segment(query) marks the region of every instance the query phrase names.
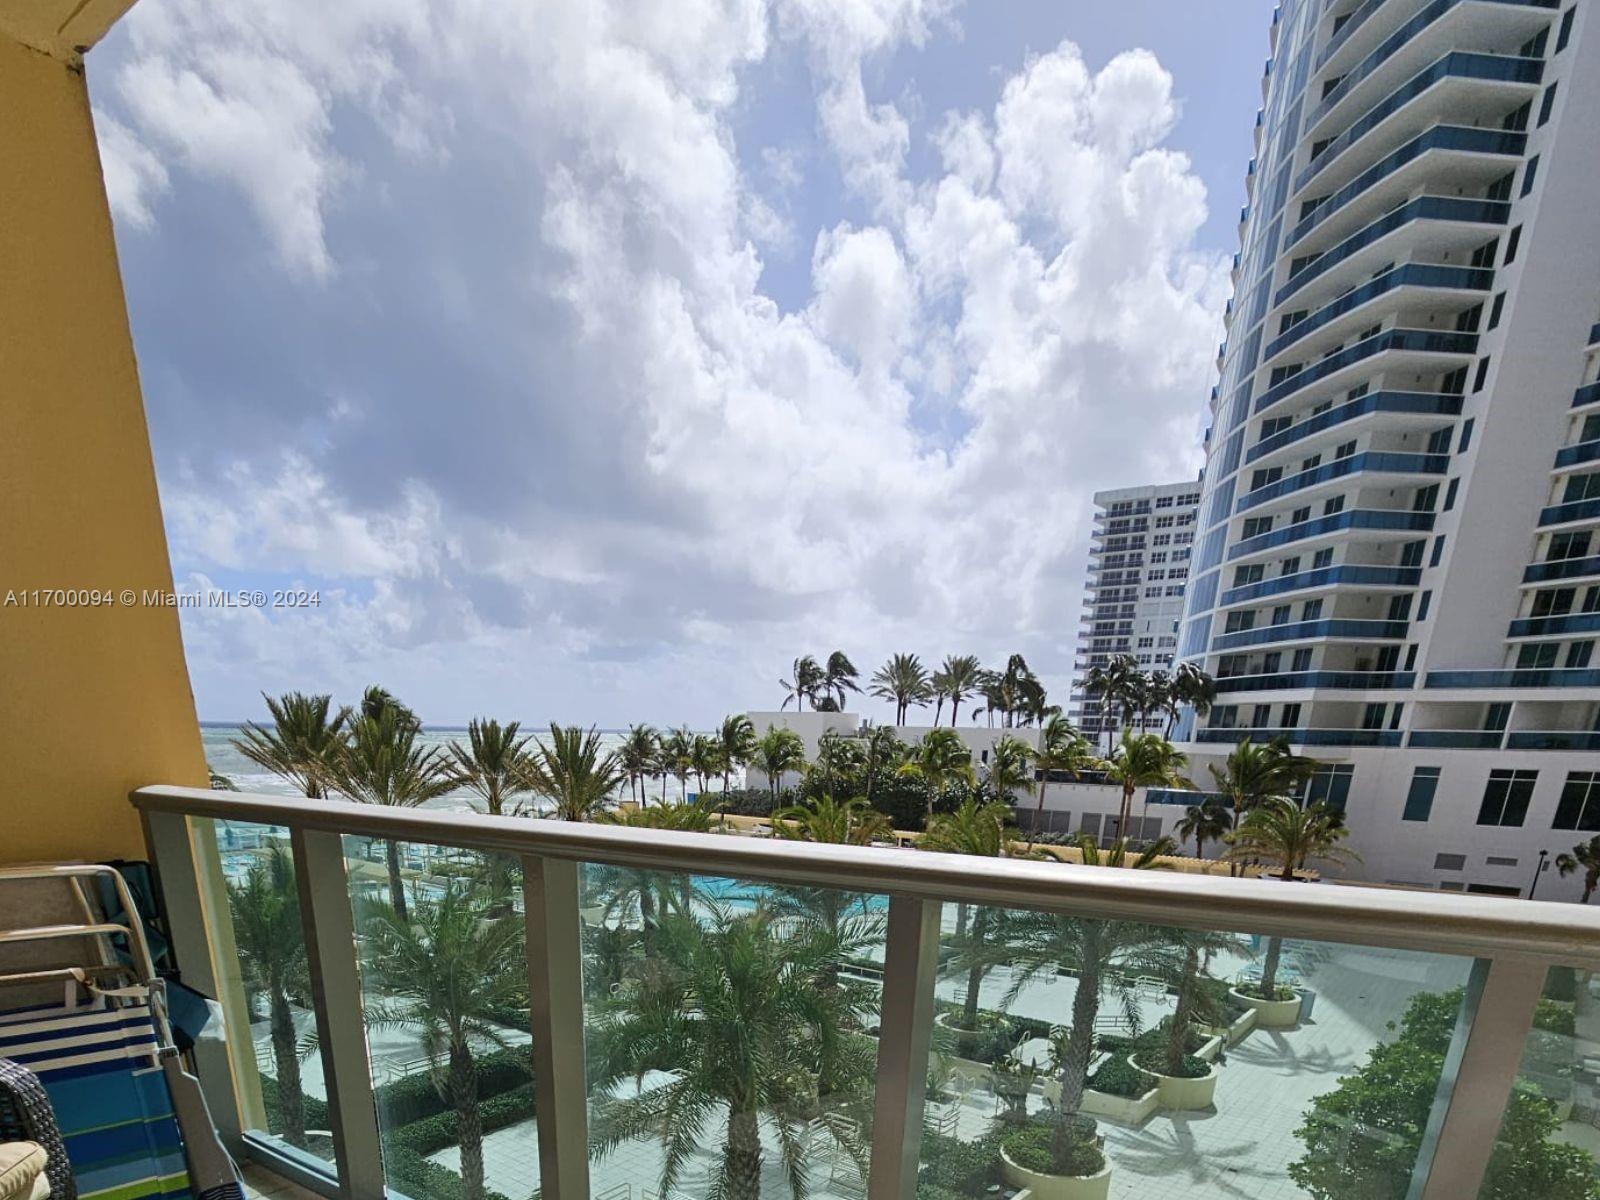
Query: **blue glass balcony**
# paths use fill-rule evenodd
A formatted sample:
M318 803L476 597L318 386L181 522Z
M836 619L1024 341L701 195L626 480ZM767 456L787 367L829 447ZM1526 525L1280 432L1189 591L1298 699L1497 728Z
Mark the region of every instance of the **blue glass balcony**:
M1537 85L1543 77L1543 62L1538 59L1455 51L1446 55L1408 81L1366 112L1337 137L1333 138L1295 181L1294 191L1301 190L1324 169L1379 124L1408 103L1445 78L1470 78Z
M1555 461L1557 468L1593 461L1600 459L1600 439L1563 447L1558 451Z
M1410 733L1408 745L1417 748L1482 749L1499 749L1505 733L1500 730L1415 730Z
M1590 557L1556 560L1533 564L1524 570L1523 581L1530 583L1565 579L1580 578L1600 574L1600 556L1588 556Z
M1196 740L1205 743L1236 744L1241 741L1264 743L1282 739L1293 745L1371 747L1393 747L1401 745L1401 731L1370 729L1284 729L1236 727L1232 728L1209 728L1198 732Z
M1576 669L1453 670L1428 672L1425 678L1425 688L1519 688L1586 687L1600 686L1600 669Z
M1372 640L1402 640L1407 636L1408 622L1402 621L1351 619L1324 619L1263 626L1218 635L1212 639L1212 651L1229 650L1284 641L1326 638Z
M1582 407L1593 403L1600 402L1600 380L1579 387L1575 392L1572 407Z
M1355 87L1413 39L1418 33L1438 19L1462 0L1433 0L1385 40L1360 63L1344 75L1340 81L1306 117L1305 127L1309 128L1322 118ZM1317 60L1317 69L1327 62L1372 13L1382 6L1384 0L1366 0L1331 40ZM1552 9L1558 6L1560 0L1498 0L1502 3Z
M1476 353L1479 338L1476 334L1463 332L1396 328L1384 331L1328 356L1263 392L1255 402L1253 411L1258 414L1291 395L1349 366L1378 354L1393 351L1471 356Z
M1387 452L1366 452L1322 464L1315 468L1286 477L1248 493L1237 501L1235 512L1243 512L1276 498L1309 488L1330 480L1365 471L1412 474L1444 474L1449 468L1449 455Z
M1260 598L1319 587L1345 584L1404 587L1416 586L1420 582L1421 570L1415 567L1397 568L1344 564L1267 579L1233 588L1222 593L1219 606L1227 607Z
M1386 293L1402 287L1488 291L1493 285L1492 270L1415 263L1409 263L1397 267L1330 303L1288 329L1268 345L1262 359L1269 360L1285 349L1345 314Z
M1520 750L1559 750L1600 751L1600 731L1564 731L1512 731L1507 742L1507 749Z
M1508 637L1544 636L1571 633L1582 633L1600 631L1600 612L1592 613L1572 613L1552 616L1520 618L1511 622L1508 631Z
M1600 497L1558 504L1548 506L1541 510L1539 521L1540 527L1600 517Z
M1219 677L1215 679L1215 687L1218 694L1295 689L1374 690L1403 689L1412 687L1416 677L1414 672L1369 672L1307 671Z
M1412 413L1424 415L1460 415L1463 397L1453 394L1386 391L1369 393L1299 422L1289 428L1262 440L1247 450L1244 460L1247 464L1317 433L1374 412L1399 413Z
M1596 323L1589 332L1588 336L1587 345L1590 346L1600 345L1600 323Z
M1405 225L1419 220L1433 220L1502 226L1508 219L1510 208L1508 203L1455 197L1421 196L1402 205L1361 229L1302 267L1274 295L1274 305L1280 305L1309 283L1366 247ZM1421 141L1434 134L1449 135L1440 140L1463 143L1450 147L1520 155L1521 146L1511 149L1497 149L1509 139L1524 139L1524 135L1489 130L1438 127L1416 140ZM1383 162L1388 162L1407 148L1402 148ZM1330 207L1324 204L1314 216L1322 213Z
M1433 528L1434 513L1405 510L1366 510L1356 509L1314 519L1239 541L1229 548L1227 558L1231 560L1278 546L1332 532L1353 528L1426 532Z

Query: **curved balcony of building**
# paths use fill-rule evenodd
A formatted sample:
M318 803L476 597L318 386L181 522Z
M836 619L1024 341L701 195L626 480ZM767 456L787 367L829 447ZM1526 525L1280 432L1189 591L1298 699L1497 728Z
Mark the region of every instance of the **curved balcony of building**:
M1307 520L1238 541L1228 549L1227 560L1232 561L1258 555L1292 543L1318 537L1359 533L1368 541L1380 539L1386 535L1404 538L1410 533L1431 531L1434 523L1434 513L1399 509L1353 509Z
M1420 729L1411 731L1407 741L1408 746L1416 748L1461 749L1499 749L1505 736L1503 730L1468 730Z
M1507 737L1506 750L1519 750L1600 751L1600 731L1564 730L1543 731L1514 730Z
M1560 559L1531 564L1523 572L1523 585L1560 580L1573 580L1600 576L1600 556L1586 556L1574 558Z
M1576 523L1582 523L1600 518L1600 497L1554 504L1541 509L1538 524L1540 528Z
M1313 570L1297 572L1238 586L1222 592L1216 604L1217 609L1235 607L1270 597L1349 586L1367 590L1404 590L1417 586L1421 575L1420 568L1376 566L1347 563Z
M1213 636L1210 649L1215 652L1253 646L1298 641L1339 640L1404 640L1408 631L1408 621L1398 621L1331 618L1313 621L1290 622L1222 633Z
M1352 475L1363 475L1362 483L1383 483L1383 477L1392 477L1398 483L1417 475L1442 475L1449 470L1449 456L1444 454L1401 453L1381 451L1368 451L1321 464L1312 469L1289 475L1245 494L1236 502L1235 513L1242 513L1285 496L1294 495Z
M1470 301L1493 288L1494 271L1487 269L1414 262L1400 264L1344 294L1290 326L1269 343L1262 353L1261 366L1271 366L1285 352L1319 331L1335 337L1352 332L1371 321L1375 311L1399 307Z
M1555 469L1559 471L1600 460L1600 438L1562 447L1558 450L1555 460Z
M1199 742L1233 744L1243 741L1262 743L1282 740L1292 745L1320 746L1385 747L1400 746L1402 735L1400 731L1373 729L1293 729L1261 727L1223 727L1198 730L1194 738Z
M1339 429L1343 434L1345 425L1359 421L1362 428L1412 425L1416 416L1456 416L1461 412L1462 399L1460 395L1444 393L1384 391L1368 393L1296 422L1288 428L1262 439L1245 451L1244 462L1248 465L1279 451L1294 447L1307 439L1331 429Z
M1447 670L1426 672L1424 683L1425 688L1543 688L1600 687L1600 669L1589 668L1549 669L1522 668L1495 670Z
M1469 362L1477 352L1478 336L1474 333L1435 329L1389 328L1329 354L1265 390L1254 400L1253 411L1257 416L1299 392L1320 383L1328 384L1336 392L1341 377L1347 380L1345 387L1358 383L1356 367L1367 373L1390 370L1418 374L1446 373Z
M1384 261L1439 261L1448 253L1469 251L1487 235L1484 227L1504 226L1510 215L1509 203L1472 198L1423 195L1403 203L1315 257L1307 257L1276 292L1271 306L1275 309L1301 293L1314 281L1325 280L1325 287L1306 298L1307 307L1319 307L1337 298L1349 287L1358 286L1373 274L1373 265ZM1494 134L1495 138L1523 136ZM1476 135L1486 131L1465 131Z
M1511 639L1538 638L1577 633L1591 633L1600 631L1600 612L1581 612L1560 614L1538 617L1526 617L1515 619L1510 623L1507 636Z
M1302 671L1250 675L1222 676L1215 679L1217 694L1288 690L1347 690L1356 691L1408 689L1415 685L1415 672L1337 671Z
M1571 408L1581 408L1600 403L1600 379L1579 387L1575 392Z

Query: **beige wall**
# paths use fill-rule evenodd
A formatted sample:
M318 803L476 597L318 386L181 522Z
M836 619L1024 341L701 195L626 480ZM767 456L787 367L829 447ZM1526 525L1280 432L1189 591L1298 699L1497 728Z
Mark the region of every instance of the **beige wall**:
M175 610L133 606L73 610L6 605L7 593L42 588L171 589L171 574L124 299L82 69L0 36L0 745L6 772L0 784L0 862L144 856L139 824L125 796L133 786L154 781L204 785L206 774Z

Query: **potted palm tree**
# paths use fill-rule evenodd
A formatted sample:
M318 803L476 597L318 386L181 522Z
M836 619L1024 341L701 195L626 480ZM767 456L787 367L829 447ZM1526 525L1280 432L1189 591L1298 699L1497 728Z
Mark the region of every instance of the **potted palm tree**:
M1168 978L1176 994L1176 1004L1158 1048L1144 1050L1129 1057L1130 1064L1155 1078L1162 1108L1177 1110L1200 1110L1213 1106L1219 1070L1211 1059L1221 1047L1221 1039L1213 1037L1201 1047L1194 1043L1205 1036L1199 1026L1221 1019L1211 990L1207 988L1202 964L1217 951L1237 948L1237 939L1231 935L1196 929L1167 928L1162 932L1175 956L1176 973Z
M1234 833L1228 857L1277 863L1279 880L1293 883L1296 872L1313 860L1347 863L1359 861L1359 856L1342 844L1348 832L1340 813L1319 802L1303 807L1285 796L1267 799L1248 811ZM1257 1010L1257 1026L1264 1028L1284 1028L1298 1024L1302 995L1278 983L1283 945L1282 937L1268 937L1259 982L1242 983L1230 992L1237 1000Z

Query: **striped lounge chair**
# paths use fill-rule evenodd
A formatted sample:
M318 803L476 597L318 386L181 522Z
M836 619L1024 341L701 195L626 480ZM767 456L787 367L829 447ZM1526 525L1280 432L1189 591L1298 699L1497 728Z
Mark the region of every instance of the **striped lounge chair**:
M157 1041L147 1001L101 997L77 1006L49 1005L0 1012L0 1056L26 1067L39 1078L51 1102L81 1200L191 1200L192 1193L168 1084L156 1054Z

